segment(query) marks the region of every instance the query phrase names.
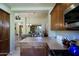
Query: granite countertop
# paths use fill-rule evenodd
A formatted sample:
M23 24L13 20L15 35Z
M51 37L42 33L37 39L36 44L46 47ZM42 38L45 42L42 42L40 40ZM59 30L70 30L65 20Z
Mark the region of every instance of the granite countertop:
M20 43L29 42L29 43L32 42L30 43L35 42L45 42L45 39L47 38L37 37L28 37L20 41Z
M24 45L28 47L33 45L36 46L40 45L40 43L46 43L49 47L51 49L60 49L58 50L66 49L58 43L55 39L51 39L47 37L28 37L18 42L22 45L20 46L24 46Z

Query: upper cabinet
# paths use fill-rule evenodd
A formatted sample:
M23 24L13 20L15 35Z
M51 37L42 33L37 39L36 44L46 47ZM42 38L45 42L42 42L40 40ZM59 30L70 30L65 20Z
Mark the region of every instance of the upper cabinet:
M63 3L60 3L56 4L54 8L51 12L50 15L51 13L51 30L65 30L64 19L64 13L65 9L66 9L72 4Z

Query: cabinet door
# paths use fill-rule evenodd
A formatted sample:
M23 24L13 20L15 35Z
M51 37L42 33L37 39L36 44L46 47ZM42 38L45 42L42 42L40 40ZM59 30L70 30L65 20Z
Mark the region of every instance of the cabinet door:
M2 13L0 9L0 54L2 50L2 33L3 35L2 30Z
M57 9L56 14L57 12L57 18L56 16L57 19L55 20L59 21L57 23L57 28L58 26L57 30L64 30L64 14L65 6L64 8L63 4L59 3L59 5L58 3L56 7Z
M3 45L4 52L6 52L6 54L9 50L9 15L7 13L3 13L4 17L3 18L2 24L3 22L3 34L2 38L4 42Z
M0 41L2 41L2 13L0 9Z
M1 31L1 35L0 48L0 55L7 55L9 51L9 14L2 10L0 10L1 11L0 18L1 16L2 26Z
M64 14L65 6L64 8L63 4L59 4L59 15L58 13L59 17L58 15L59 21L59 30L64 30Z
M66 9L72 4L68 4L64 3L66 4L60 3L56 4L56 5L52 11L51 14L51 30L65 30L64 21L64 13L65 9Z
M58 22L59 24L58 18L59 20L59 6L57 4L51 14L51 29L53 30L57 30L59 27Z
M59 29L61 30L65 30L65 28L64 21L65 23L64 18L64 11L72 4L66 3L61 3L59 6Z

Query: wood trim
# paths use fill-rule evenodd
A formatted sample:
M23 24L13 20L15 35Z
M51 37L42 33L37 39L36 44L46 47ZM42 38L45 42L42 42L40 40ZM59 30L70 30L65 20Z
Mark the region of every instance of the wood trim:
M9 13L4 10L0 8L0 10L8 14L9 15L11 14Z

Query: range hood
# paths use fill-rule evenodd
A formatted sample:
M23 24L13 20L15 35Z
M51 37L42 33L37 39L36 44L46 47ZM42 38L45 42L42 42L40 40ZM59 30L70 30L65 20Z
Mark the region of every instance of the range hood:
M71 29L79 29L79 4L72 4L70 7L65 10L64 15L65 27Z

